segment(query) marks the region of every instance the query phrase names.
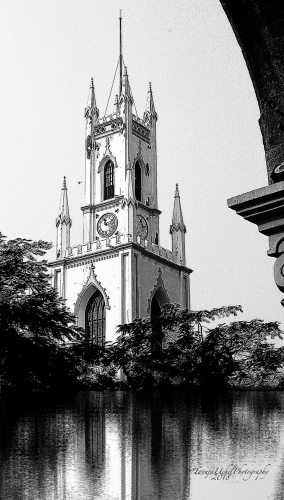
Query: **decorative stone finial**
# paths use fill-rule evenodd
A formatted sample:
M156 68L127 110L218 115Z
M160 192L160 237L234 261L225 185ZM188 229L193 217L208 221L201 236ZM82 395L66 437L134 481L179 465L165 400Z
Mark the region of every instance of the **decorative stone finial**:
M93 78L91 78L90 89L94 89L94 83Z
M175 197L179 197L179 195L178 182L176 185Z
M146 107L143 117L143 123L147 125L151 125L153 120L157 120L157 114L155 110L153 95L151 82L149 82L149 86L147 98Z
M63 181L63 185L62 189L65 190L67 189L66 178L66 176L64 176Z

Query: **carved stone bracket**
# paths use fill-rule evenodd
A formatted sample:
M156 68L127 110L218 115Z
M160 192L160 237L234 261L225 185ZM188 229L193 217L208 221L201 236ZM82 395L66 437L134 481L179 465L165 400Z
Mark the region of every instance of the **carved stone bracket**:
M284 180L283 181L237 196L228 200L228 206L245 219L257 225L260 233L269 237L269 246L268 255L277 259L274 266L274 276L275 282L280 291L284 294ZM282 299L281 303L284 307L284 302Z

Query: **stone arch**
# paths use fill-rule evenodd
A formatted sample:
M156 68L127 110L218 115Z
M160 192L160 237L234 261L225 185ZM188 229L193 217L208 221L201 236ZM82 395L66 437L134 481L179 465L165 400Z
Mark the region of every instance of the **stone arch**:
M132 167L134 169L136 162L139 161L141 169L142 172L145 173L145 163L142 154L142 146L141 139L139 139L138 142L138 151L136 155L133 160Z
M118 167L116 159L112 154L106 154L101 160L98 167L97 172L100 173L104 170L104 168L108 161L111 161L116 169Z
M85 314L87 305L92 295L98 291L102 294L105 304L105 309L110 309L109 302L109 298L106 293L106 290L102 287L100 282L97 279L96 275L94 274L94 270L93 265L91 265L90 272L87 282L80 293L79 292L78 297L74 307L74 313L77 318L77 323L79 327L86 328L85 319Z
M152 300L155 295L159 304L160 308L165 304L171 302L167 290L166 290L162 276L162 271L159 267L157 281L155 285L150 293L150 296L148 300L148 305L147 312L151 314L151 310Z
M117 162L116 157L114 157L110 149L110 138L108 137L106 137L105 147L105 151L103 156L99 163L98 169L97 172L100 173L103 171L106 164L109 160L113 163L114 167L117 168L118 166Z

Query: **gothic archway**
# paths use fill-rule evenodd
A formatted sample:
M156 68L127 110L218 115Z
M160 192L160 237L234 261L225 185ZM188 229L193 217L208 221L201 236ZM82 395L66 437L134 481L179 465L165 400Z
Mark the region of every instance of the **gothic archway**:
M77 318L77 325L82 328L86 331L86 314L85 314L87 306L92 296L98 292L103 296L105 307L105 309L110 309L109 298L107 294L105 289L97 279L97 277L94 273L94 266L92 263L90 267L90 272L89 276L85 285L81 291L78 295L76 302L74 305L74 313Z
M156 291L151 300L150 313L151 322L152 326L152 350L160 350L162 347L163 337L163 333L161 324L159 320L160 318L161 310L161 306L169 302L168 298L160 286Z
M105 314L105 302L102 294L97 290L90 298L87 304L85 312L85 329L87 338L91 340L98 345L103 346L105 342L105 331L106 327Z

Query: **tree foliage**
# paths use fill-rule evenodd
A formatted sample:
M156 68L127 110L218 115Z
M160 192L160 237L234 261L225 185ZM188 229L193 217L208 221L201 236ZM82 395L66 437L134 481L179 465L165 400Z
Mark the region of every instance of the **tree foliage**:
M284 347L276 348L268 339L283 338L277 322L266 323L257 319L248 322L240 321L208 327L213 322L242 312L241 306L230 306L200 311L188 311L175 304L167 304L162 309L161 315L153 320L143 318L134 320L131 324L119 325L117 341L101 347L94 345L86 339L83 331L76 326L75 318L66 307L64 302L50 285L47 261L42 258L52 244L41 241L34 242L20 238L8 241L0 234L0 374L4 383L16 387L39 389L63 387L101 389L117 387L117 371L122 369L126 386L134 389L160 387L201 387L212 388L229 387L284 386L283 368L284 358Z
M122 368L128 385L133 388L170 387L197 387L216 388L238 386L281 385L284 356L284 348L277 348L267 341L267 337L282 339L278 323L265 323L260 320L254 320L250 322L240 321L233 322L228 325L222 324L205 330L205 324L221 318L228 317L242 311L241 306L231 306L214 309L210 311L188 311L175 304L168 304L163 307L159 320L163 335L163 342L159 349L153 349L152 338L152 329L153 325L149 319L137 319L132 323L120 326L118 330L119 335L115 343L109 347L104 361L113 363L118 367Z
M68 386L76 384L78 379L83 378L89 367L100 354L97 348L87 342L83 333L75 324L75 318L66 307L63 300L59 298L57 292L50 286L47 261L42 259L47 250L51 248L51 244L43 241L33 242L29 240L19 238L8 241L0 233L0 329L1 333L0 352L0 364L2 383L18 387L41 388Z

